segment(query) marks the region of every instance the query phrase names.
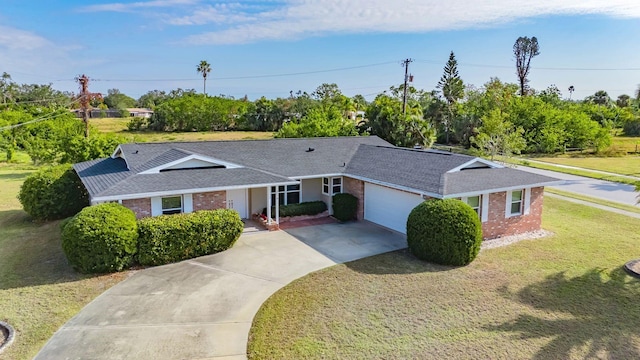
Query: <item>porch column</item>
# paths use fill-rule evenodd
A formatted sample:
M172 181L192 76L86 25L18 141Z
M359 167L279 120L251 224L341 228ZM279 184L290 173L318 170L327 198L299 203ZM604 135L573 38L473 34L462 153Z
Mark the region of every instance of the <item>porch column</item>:
M279 224L279 191L276 191L275 198L275 213L276 211L275 218L276 224Z
M268 186L267 189L267 223L270 224L272 223L271 212L271 186Z

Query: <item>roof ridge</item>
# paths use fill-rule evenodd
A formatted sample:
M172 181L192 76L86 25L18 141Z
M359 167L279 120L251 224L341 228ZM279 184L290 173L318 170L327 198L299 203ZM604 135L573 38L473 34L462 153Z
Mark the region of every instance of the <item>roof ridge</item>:
M329 136L323 137L314 137L292 138L279 138L255 139L238 139L204 140L182 141L172 141L150 142L134 142L119 144L122 145L150 145L173 144L191 144L200 143L223 142L255 142L278 141L298 141L326 139L358 139L377 138L386 141L375 135L370 135L366 136L359 135L355 136L339 136L333 137Z

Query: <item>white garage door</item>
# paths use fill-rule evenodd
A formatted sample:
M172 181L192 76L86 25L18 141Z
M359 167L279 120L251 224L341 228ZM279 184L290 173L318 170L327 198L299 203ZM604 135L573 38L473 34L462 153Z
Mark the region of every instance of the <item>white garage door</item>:
M420 195L405 192L369 183L365 183L364 219L406 234L406 222L409 214L414 207L424 201Z

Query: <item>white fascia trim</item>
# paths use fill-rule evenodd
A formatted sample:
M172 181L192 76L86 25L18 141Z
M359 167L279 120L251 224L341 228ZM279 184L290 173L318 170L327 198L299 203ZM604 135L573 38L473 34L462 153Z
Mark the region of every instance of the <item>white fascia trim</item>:
M130 168L127 161L123 151L121 147L121 145L118 145L111 156L112 159L115 159L119 157L123 159L125 162L127 169L130 170ZM118 156L118 153L120 153L120 156Z
M119 156L117 156L118 152L121 152L122 154L123 151L121 147L121 145L118 145L114 151L111 156L111 158L115 159L115 158Z
M331 174L312 175L298 176L290 176L289 178L302 180L305 179L311 179L327 177L336 177L345 176L344 174L340 173L333 173Z
M240 168L244 167L239 165L232 163L215 159L200 155L196 154L192 154L180 159L152 168L139 173L140 174L153 174L158 173L162 170L166 169L184 162L191 160L198 160L214 164L224 165L228 169Z
M482 158L475 158L471 160L448 171L446 172L449 173L457 172L477 162L484 164L490 167L491 168L503 168L505 167L501 165Z
M428 192L423 191L403 186L395 184L380 181L371 179L364 177L345 174L341 176L347 177L382 186L388 187L394 189L401 190L420 195L424 198L424 196L428 196L432 198L437 198L442 200L443 196L439 194Z
M477 191L469 192L454 194L447 194L441 198L457 198L462 197L475 196L490 193L495 193L515 190L528 189L532 188L550 186L562 184L565 181L555 181L553 182L549 182L533 184L528 184L516 185L508 187L499 188L491 189L485 189Z
M91 199L92 203L100 201L124 200L145 198L169 196L174 195L179 195L226 190L232 190L254 188L277 186L284 185L293 185L301 183L297 181L288 181L286 182L244 185L213 187L208 188L186 189L176 190L155 192L107 196L95 197Z

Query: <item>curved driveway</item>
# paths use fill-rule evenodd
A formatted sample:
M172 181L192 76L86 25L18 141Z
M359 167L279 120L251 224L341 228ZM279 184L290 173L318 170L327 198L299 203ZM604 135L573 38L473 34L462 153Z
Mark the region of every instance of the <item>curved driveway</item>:
M553 177L564 180L564 183L553 187L558 189L586 195L603 199L622 203L630 205L636 205L638 194L633 186L625 184L578 176L552 171L533 168L522 166L516 166L517 169L529 172Z
M276 291L290 282L309 273L332 265L407 247L403 236L366 222L357 223L320 225L293 229L284 231L243 234L234 247L224 252L168 265L141 270L102 294L56 332L35 358L39 359L245 359L249 331L253 318L263 302Z

